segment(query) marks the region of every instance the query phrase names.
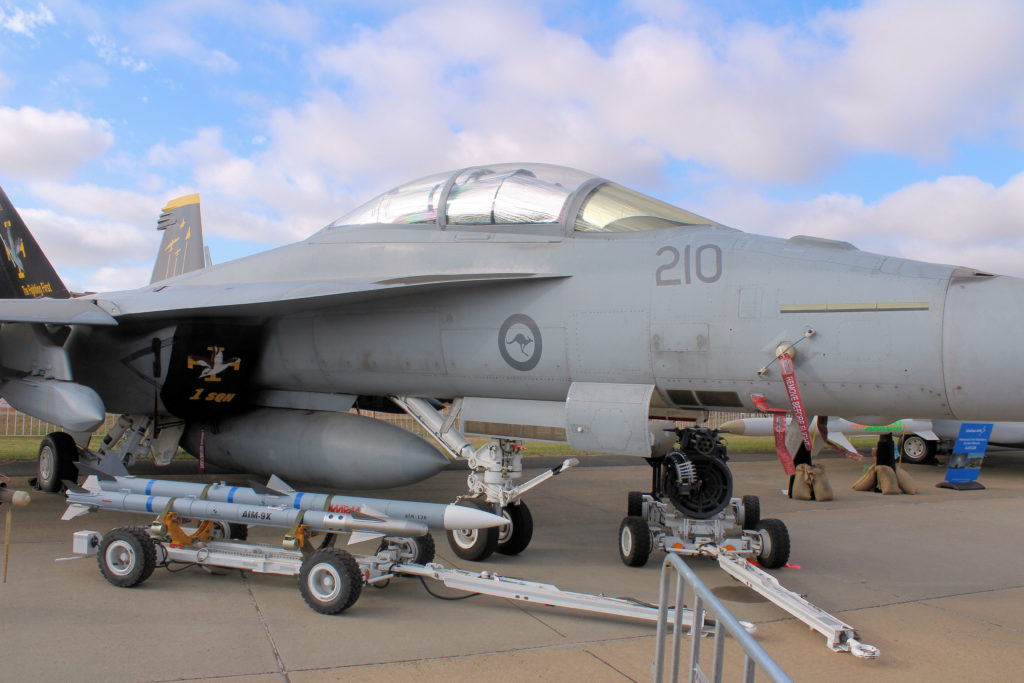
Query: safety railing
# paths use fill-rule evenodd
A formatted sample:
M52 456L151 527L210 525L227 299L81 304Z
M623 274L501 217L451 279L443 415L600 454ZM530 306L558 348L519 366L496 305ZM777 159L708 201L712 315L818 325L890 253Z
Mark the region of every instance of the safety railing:
M756 667L760 669L776 682L792 681L783 670L754 639L679 555L668 553L662 566L655 657L652 667L653 680L658 683L664 680L665 638L668 628L669 583L674 573L676 597L674 613L673 640L670 681L679 681L685 590L688 585L694 594L690 655L686 681L722 681L724 662L725 634L731 635L745 652L741 681L749 683L754 682ZM701 640L700 634L704 630L706 612L714 618L713 650L710 677L700 667Z

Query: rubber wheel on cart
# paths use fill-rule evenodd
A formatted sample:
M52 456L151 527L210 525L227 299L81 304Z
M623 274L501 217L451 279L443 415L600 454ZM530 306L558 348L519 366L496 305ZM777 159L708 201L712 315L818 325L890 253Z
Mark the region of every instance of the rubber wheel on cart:
M496 550L499 554L510 555L517 555L527 548L532 539L533 531L533 525L532 514L525 503L521 502L502 509L502 515L510 524L498 528L498 542Z
M362 576L358 563L347 551L336 548L317 549L303 560L298 579L300 591L306 603L317 612L324 614L338 614L354 604L362 591Z
M37 469L37 485L40 490L47 492L57 492L61 490L65 480L77 481L77 470L74 463L78 456L78 446L70 435L64 432L54 432L45 436L41 441L38 454Z
M743 530L757 530L760 520L760 512L759 497L754 495L747 495L742 497L743 517L742 521L740 525Z
M433 561L436 554L436 548L434 540L430 534L418 537L392 537L382 540L378 552L385 550L389 547L398 548L398 562L425 565Z
M769 518L762 520L759 525L760 548L756 558L762 567L770 569L783 567L787 564L790 553L790 539L787 528L781 520Z
M643 512L643 501L644 493L640 491L629 491L627 499L627 516L642 516Z
M899 444L899 449L902 462L912 464L925 464L934 460L937 449L937 444L913 433L901 437Z
M121 587L133 587L146 580L154 572L156 561L156 553L155 544L148 534L142 529L124 527L115 529L104 536L98 547L97 559L102 574L111 584Z
M245 541L248 537L248 526L244 524L219 521L214 521L211 529L211 533L213 540L222 540L227 539Z
M620 558L626 566L635 567L640 567L646 564L650 556L652 548L652 536L646 520L639 516L627 516L621 522L619 532L619 550Z
M500 531L498 527L483 529L474 529L452 530L447 531L447 537L451 548L458 557L471 561L483 561L490 557L497 548ZM460 502L459 504L477 508L487 512L493 512L493 506L489 504L476 499L467 499Z

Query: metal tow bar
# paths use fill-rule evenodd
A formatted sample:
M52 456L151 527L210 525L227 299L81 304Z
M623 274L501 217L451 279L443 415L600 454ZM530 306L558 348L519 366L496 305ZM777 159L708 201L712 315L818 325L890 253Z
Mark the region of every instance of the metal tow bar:
M872 659L880 657L880 649L857 640L857 632L853 627L821 609L794 592L781 586L777 579L740 556L728 553L719 553L717 559L721 568L736 579L805 623L812 629L826 636L828 647L837 652L849 652L859 658Z

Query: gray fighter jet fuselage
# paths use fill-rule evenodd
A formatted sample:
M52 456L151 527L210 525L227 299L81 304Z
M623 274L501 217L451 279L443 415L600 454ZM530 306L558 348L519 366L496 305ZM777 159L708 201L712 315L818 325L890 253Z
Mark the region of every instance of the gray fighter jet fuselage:
M591 450L650 456L650 437L636 426L649 417L680 417L706 410L755 411L752 394L785 408L790 400L775 361L779 349L791 348L800 393L811 414L844 416L856 422L886 424L897 417L1024 420L1024 384L1015 346L1024 335L1024 280L859 251L847 243L804 237L782 239L745 234L579 171L537 163L472 168L414 181L372 201L301 242L192 272L133 291L91 295L72 303L109 321L72 325L67 339L52 342L67 356L68 373L55 379L93 389L104 411L186 421L182 444L195 454L203 441L207 460L339 487L397 485L436 472L436 457L344 413L357 401L395 396L464 399L463 431L503 437L560 439ZM347 459L336 454L343 441L364 454ZM217 355L231 362L199 376ZM6 321L32 324L8 307Z

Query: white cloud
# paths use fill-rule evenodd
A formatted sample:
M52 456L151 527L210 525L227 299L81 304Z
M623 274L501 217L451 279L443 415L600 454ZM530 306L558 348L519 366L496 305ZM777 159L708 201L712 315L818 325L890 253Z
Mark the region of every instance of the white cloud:
M27 10L19 8L6 11L0 7L0 27L12 32L34 38L34 30L39 27L56 23L52 13L44 4L38 3L35 10Z
M146 71L150 67L146 62L133 56L127 48L117 46L113 39L102 35L94 35L89 37L89 42L96 50L99 57L107 64L120 66L134 72Z
M4 174L16 178L48 178L68 176L84 164L102 156L113 144L114 138L106 121L87 118L76 112L63 111L47 112L31 107L15 109L0 106L0 156L4 161Z
M916 183L889 194L872 205L853 195L824 195L806 202L787 203L770 201L756 195L727 192L719 193L703 210L707 215L744 231L786 237L802 234L848 241L865 250L919 260L973 267L1024 278L1024 172L998 187L969 176L947 176L934 181Z

